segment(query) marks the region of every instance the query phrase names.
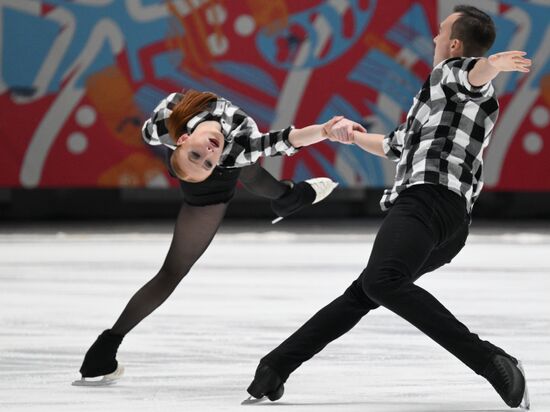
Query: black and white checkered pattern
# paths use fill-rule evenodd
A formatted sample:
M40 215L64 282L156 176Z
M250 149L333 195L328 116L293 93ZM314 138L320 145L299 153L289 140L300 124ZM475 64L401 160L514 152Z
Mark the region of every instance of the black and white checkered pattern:
M388 158L397 162L395 182L391 190L386 190L380 202L383 210L389 209L403 190L417 184L435 184L442 185L464 197L470 212L483 186L483 151L487 146L498 115L498 104L493 87L490 82L480 88L473 87L468 80L468 73L478 60L474 58L451 58L436 66L414 99L413 105L408 113L406 121L384 138L384 150Z
M293 147L288 139L292 126L282 130L265 133L260 132L255 121L239 108L226 99L218 97L216 101L212 101L206 110L193 117L187 124L187 132L191 134L202 121L214 120L220 123L225 142L218 166L224 168L234 168L243 167L255 163L261 156L292 155L299 150ZM176 105L184 96L180 93L173 93L161 101L155 109L150 119L145 122L142 129L142 135L145 142L151 145L164 145L174 150L176 146L169 134L165 123Z

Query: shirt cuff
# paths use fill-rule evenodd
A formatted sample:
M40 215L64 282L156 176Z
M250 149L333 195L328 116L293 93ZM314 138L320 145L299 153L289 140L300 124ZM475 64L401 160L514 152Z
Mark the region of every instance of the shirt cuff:
M293 124L282 131L282 138L281 140L282 146L279 151L278 149L277 151L283 153L288 156L291 156L301 150L301 147L297 148L292 145L289 139L290 132L296 127Z
M401 155L401 151L395 148L390 144L391 140L391 134L386 136L385 136L383 140L383 150L388 160L394 161L398 161L400 159Z

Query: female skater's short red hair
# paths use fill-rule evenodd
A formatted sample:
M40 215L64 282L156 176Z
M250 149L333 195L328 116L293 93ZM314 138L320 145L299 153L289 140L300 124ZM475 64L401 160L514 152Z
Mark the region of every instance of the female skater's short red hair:
M176 141L180 136L186 132L186 126L188 121L197 114L205 110L209 102L216 100L218 96L210 92L200 92L189 88L185 93L182 100L176 105L172 113L166 122L169 134Z

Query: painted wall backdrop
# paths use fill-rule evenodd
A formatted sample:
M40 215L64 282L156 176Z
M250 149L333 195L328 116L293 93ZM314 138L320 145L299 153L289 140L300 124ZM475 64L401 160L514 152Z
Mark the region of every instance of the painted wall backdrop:
M187 88L214 91L244 108L265 129L322 122L339 113L363 123L371 132L386 133L403 120L415 94L432 67L433 37L441 20L460 2L448 0L391 1L363 0L71 0L60 1L0 0L0 187L168 187L177 185L153 150L142 143L140 127L155 106L167 93ZM504 74L495 83L500 97L501 115L486 156L486 183L492 190L550 191L550 3L546 0L471 1L491 14L499 29L494 51L523 48L536 62L530 75ZM354 147L325 142L291 157L272 158L263 163L276 176L299 179L315 175L328 175L339 181L343 187L380 187L392 184L394 166Z

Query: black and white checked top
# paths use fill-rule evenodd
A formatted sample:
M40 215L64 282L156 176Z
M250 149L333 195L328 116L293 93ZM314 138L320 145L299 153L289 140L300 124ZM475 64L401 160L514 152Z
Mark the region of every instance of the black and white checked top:
M283 154L291 155L299 151L288 140L292 125L283 130L261 133L255 121L239 108L226 99L219 97L214 101L210 102L206 110L198 114L189 120L187 124L187 132L191 134L202 121L214 120L220 123L225 142L218 166L224 168L238 168L253 164L262 156L274 156ZM170 136L165 122L169 117L177 103L184 97L182 93L172 93L160 102L153 112L152 116L144 124L142 128L142 135L145 142L151 145L164 145L174 150L176 146Z
M417 184L436 184L444 186L465 198L468 210L471 210L483 186L483 151L489 143L490 136L498 116L498 103L491 81L478 89L468 82L468 73L476 64L477 58L452 58L441 63L435 67L417 95L404 123L386 136L383 143L384 150L388 158L397 162L395 182L393 188L385 191L380 203L383 210L389 209L403 190Z

